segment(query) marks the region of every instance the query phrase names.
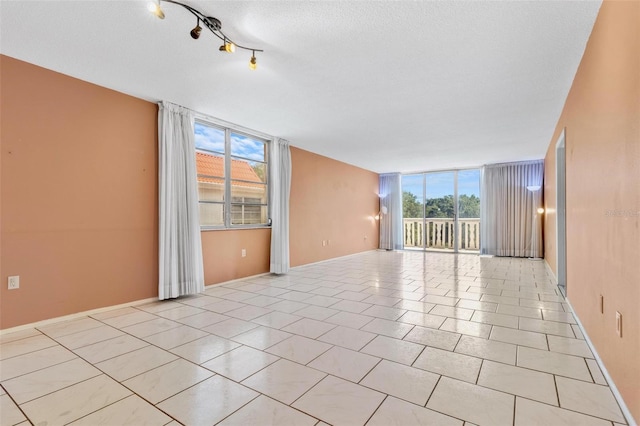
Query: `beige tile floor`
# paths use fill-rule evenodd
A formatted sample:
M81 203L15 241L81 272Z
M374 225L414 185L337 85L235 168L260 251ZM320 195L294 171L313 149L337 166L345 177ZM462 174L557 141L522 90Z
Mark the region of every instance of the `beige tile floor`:
M211 287L202 295L103 312L82 318L0 336L0 425L178 425L415 425L625 425L625 420L566 303L547 274L543 263L520 259L481 258L475 255L405 252L372 252L294 269L286 276L261 276Z

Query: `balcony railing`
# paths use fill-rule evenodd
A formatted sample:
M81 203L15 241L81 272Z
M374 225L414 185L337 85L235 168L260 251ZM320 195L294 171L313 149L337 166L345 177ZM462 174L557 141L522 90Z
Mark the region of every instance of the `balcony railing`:
M414 247L419 248L448 249L454 250L454 226L455 222L453 218L429 218L425 221L421 218L403 218L404 246L408 248ZM457 234L459 250L479 251L480 247L480 218L462 218L458 220L458 230Z

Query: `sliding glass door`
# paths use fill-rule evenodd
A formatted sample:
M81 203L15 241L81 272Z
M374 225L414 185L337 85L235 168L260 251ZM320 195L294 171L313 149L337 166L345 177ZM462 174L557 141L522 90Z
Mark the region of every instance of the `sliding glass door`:
M480 169L473 169L471 170L462 170L457 172L458 215L457 216L458 222L457 226L458 232L458 250L462 251L479 252L480 248Z
M434 172L408 175L402 177L403 203L403 224L405 249L413 249L457 252L479 252L480 170L469 170Z
M456 231L455 226L456 213L455 206L455 171L448 172L425 173L425 219L426 249L449 251L455 251L455 235Z
M408 249L423 249L425 245L424 220L424 174L418 174L416 175L402 175L402 182L403 204L403 219L404 247Z

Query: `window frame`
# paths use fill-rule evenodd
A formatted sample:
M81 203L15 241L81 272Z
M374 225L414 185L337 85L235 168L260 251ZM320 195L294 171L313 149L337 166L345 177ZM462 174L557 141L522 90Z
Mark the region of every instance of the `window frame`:
M269 173L269 149L272 142L273 138L267 135L210 117L201 115L196 115L194 122L194 136L195 134L195 125L198 124L224 131L224 202L205 201L201 201L198 195L198 204L206 204L223 205L223 224L219 225L204 225L200 224L200 231L223 230L252 229L271 228L271 197ZM232 159L252 161L265 164L265 171L264 184L266 192L266 204L238 203L233 203L231 190L232 186L231 169ZM249 158L231 155L231 133L263 142L265 147L264 158L264 162ZM265 206L267 211L267 219L266 223L253 224L232 224L231 205L246 206ZM220 155L222 153L199 148L194 146L196 152L202 152L208 154ZM244 182L241 178L234 181ZM249 183L253 182L245 181Z

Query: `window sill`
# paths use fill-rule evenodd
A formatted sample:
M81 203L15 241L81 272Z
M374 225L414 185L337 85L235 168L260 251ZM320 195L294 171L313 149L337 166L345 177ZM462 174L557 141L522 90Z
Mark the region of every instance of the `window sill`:
M246 230L267 229L271 229L271 225L246 225L244 226L238 226L226 228L227 227L201 227L200 230L201 232L218 231L223 231Z

